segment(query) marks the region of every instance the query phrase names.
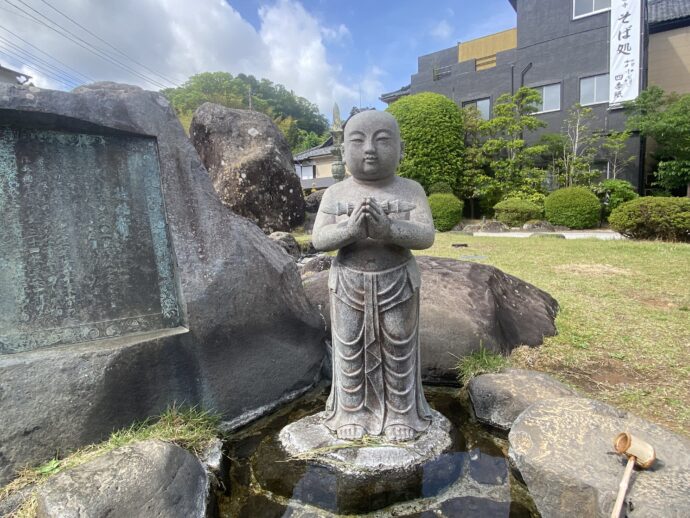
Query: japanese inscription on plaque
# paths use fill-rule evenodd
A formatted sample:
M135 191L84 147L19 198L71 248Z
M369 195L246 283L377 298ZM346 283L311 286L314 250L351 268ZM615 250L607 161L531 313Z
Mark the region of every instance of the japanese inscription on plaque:
M172 256L164 210L156 143L154 138L126 135L100 135L0 126L0 328L0 353L9 353L125 335L133 333L180 326L180 315Z

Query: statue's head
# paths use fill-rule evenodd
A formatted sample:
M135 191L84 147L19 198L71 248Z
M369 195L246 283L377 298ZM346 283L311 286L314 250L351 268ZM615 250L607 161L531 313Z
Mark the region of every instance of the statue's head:
M364 181L371 181L383 179L394 175L401 158L402 147L399 127L394 117L386 112L368 110L356 114L348 120L344 130L344 156L345 162L350 172L356 179Z

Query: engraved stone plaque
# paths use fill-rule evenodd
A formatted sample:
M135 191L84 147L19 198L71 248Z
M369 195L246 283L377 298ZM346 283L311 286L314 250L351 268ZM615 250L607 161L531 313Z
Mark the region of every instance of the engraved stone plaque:
M172 256L164 210L156 142L154 138L121 134L89 134L0 126L0 354L113 337L179 326L181 321Z

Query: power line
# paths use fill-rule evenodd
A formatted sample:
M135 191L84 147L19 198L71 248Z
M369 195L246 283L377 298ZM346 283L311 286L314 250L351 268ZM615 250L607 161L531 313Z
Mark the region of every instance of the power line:
M42 70L34 65L26 64L24 60L13 53L4 47L0 45L0 55L4 55L8 59L11 61L17 60L25 66L34 73L45 76L66 86L71 88L77 86L77 85L53 75L52 73Z
M94 82L96 80L78 71L61 61L42 50L21 37L17 34L12 31L1 25L0 24L0 28L24 43L30 47L47 56L54 61L58 63L67 69L70 70L76 74L76 77L81 76L87 82Z
M0 43L3 43L13 49L15 53L19 53L23 60L32 60L40 65L44 66L53 71L60 76L76 84L80 84L82 82L62 69L18 46L7 39L0 35Z
M0 9L13 15L24 19L30 21L34 21L32 19L15 11L4 7L0 7Z
M146 70L156 75L175 86L179 88L179 84L160 73L155 71L131 57L116 47L94 33L90 30L79 23L75 20L58 9L45 0L39 0L53 10L58 13L95 38L114 50L127 59L140 66Z
M89 42L74 34L35 9L22 0L16 0L26 7L63 31L64 33L47 24L42 20L38 19L34 16L13 3L9 0L4 0L6 2L51 30L64 37L91 53L133 74L151 84L166 89L166 85L141 73Z
M133 74L147 82L160 88L166 88L167 86L153 79L142 74L115 58L110 56L101 49L94 46L90 43L75 35L39 12L21 0L17 0L24 5L67 33L61 32L45 22L37 18L13 3L9 0L5 0L5 2L55 32L59 35L64 37L77 45L100 58L118 66L124 70Z

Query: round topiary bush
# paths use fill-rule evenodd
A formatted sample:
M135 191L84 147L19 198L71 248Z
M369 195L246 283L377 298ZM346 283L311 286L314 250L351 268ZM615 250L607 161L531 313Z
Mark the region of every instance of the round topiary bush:
M628 201L612 211L609 219L610 227L628 237L636 239L659 239L664 240L690 242L690 198L652 197L644 197Z
M447 182L440 181L442 182L437 182L433 184L429 187L429 191L428 194L443 193L453 193L452 186Z
M588 189L584 187L569 187L556 190L549 195L545 201L545 211L546 219L552 224L565 226L572 229L583 229L596 227L600 221L601 211L601 205L597 196Z
M449 193L438 193L428 196L429 203L435 228L442 232L450 230L459 223L462 217L463 202L454 195Z
M520 226L529 221L539 219L542 215L542 209L535 204L527 200L516 198L509 198L494 205L495 219L511 227Z

